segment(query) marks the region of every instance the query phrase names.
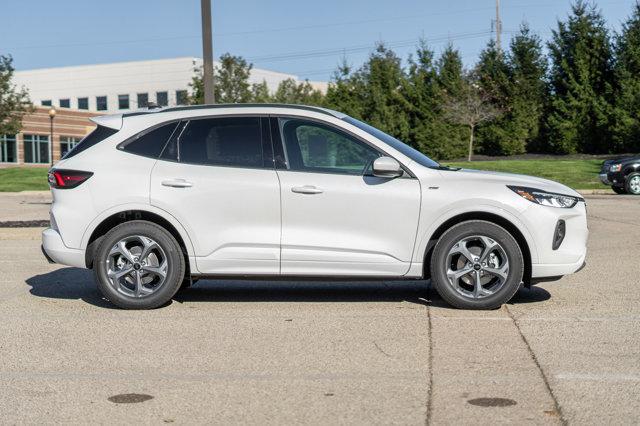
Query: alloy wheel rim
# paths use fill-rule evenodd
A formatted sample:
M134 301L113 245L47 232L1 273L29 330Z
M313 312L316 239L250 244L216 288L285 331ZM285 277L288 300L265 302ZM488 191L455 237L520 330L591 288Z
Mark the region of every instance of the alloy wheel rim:
M462 238L452 246L446 258L447 274L448 283L455 291L465 297L473 299L480 299L488 297L499 291L505 284L509 276L509 261L505 249L495 240L485 235L475 235Z
M634 176L630 181L630 188L632 193L636 194L640 193L640 176Z
M147 297L157 292L165 283L168 270L168 260L164 250L157 242L148 237L140 235L134 235L123 238L113 245L107 256L106 264L108 280L113 289L122 294L129 297L140 298Z

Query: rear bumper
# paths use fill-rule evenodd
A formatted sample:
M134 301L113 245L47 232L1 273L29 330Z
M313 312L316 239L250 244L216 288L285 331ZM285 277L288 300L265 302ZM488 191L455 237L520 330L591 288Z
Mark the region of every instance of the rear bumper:
M85 268L85 255L84 250L72 249L65 246L59 233L55 229L48 228L42 232L42 250L45 257L50 263L57 263L70 266Z

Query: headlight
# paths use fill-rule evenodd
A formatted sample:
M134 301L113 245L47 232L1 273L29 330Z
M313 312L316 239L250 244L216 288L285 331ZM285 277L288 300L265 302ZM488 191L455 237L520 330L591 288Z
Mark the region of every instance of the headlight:
M509 186L507 187L522 197L537 204L553 207L562 208L571 208L575 206L578 201L582 201L582 198L560 194L552 193L533 188L513 186Z
M615 165L611 165L609 170L611 171L609 172L619 172L621 169L622 165L620 164L613 164Z

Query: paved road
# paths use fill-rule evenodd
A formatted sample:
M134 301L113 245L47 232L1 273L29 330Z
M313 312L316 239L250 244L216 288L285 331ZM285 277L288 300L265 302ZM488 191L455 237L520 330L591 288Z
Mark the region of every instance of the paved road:
M350 283L250 282L241 283L205 281L182 293L169 307L147 312L120 311L99 298L89 271L46 264L40 256L38 229L0 229L0 423L108 422L171 423L246 423L263 424L310 423L493 424L497 423L572 424L638 424L640 420L640 293L637 258L640 251L640 199L629 197L601 196L588 198L591 235L587 269L573 276L518 293L513 302L496 311L476 312L449 309L423 282ZM107 398L130 393L154 397L141 403L113 403Z

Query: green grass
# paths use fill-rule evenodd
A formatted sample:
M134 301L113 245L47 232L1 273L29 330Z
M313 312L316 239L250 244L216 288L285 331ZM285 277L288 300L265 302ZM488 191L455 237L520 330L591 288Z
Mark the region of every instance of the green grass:
M598 181L598 174L603 160L594 159L550 160L512 160L490 161L458 162L442 162L447 165L466 168L523 174L541 177L557 181L575 189L603 189L607 188ZM11 168L0 168L0 192L13 192L31 190L48 190L47 175L47 168L41 167L13 167Z
M48 168L42 167L10 167L8 168L0 168L0 192L12 192L36 190L48 190L49 186L47 180L47 174Z
M464 162L441 162L446 165L472 169L495 171L522 174L540 177L556 181L564 184L574 189L607 189L599 180L598 175L602 164L602 160L593 159L581 160L559 160L515 160Z

